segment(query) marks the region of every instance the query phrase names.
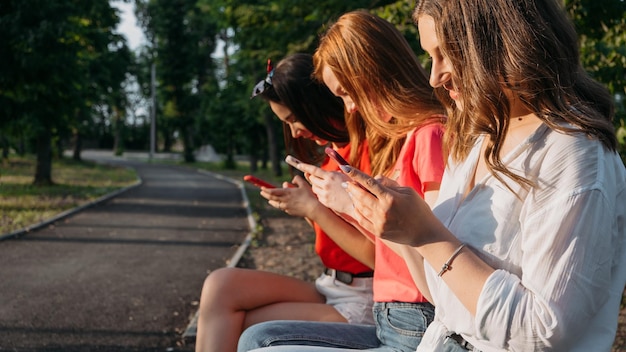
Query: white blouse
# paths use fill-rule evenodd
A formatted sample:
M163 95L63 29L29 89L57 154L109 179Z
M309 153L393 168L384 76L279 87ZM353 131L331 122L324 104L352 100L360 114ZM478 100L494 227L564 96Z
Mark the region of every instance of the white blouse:
M465 163L450 163L442 181L439 199L433 211L446 227L487 263L497 269L488 279L479 297L476 316L471 315L437 274L438 269L425 264L428 285L436 307L435 321L430 325L417 351L439 351L448 332L459 333L476 348L484 352L497 351L610 351L615 335L620 304L626 281L626 170L618 155L605 149L600 143L581 134L567 135L543 126L502 160L506 165L537 185L526 192L517 184L509 180L508 185L518 193L519 198L501 182L489 174L477 184L463 200L463 195L477 163L482 140L478 140Z

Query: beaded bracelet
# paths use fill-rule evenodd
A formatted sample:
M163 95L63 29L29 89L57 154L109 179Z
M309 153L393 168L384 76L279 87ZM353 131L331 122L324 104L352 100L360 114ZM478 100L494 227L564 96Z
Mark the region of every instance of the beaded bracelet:
M452 262L459 253L465 246L465 243L462 243L454 252L447 261L443 264L441 269L439 273L438 272L438 277L440 277L447 271L452 270L452 265L451 267Z

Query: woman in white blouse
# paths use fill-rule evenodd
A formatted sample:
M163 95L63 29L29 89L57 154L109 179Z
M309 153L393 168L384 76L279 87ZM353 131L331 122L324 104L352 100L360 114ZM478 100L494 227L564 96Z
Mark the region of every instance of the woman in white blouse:
M616 151L617 143L612 123L613 105L608 91L588 76L580 65L576 32L557 0L420 0L413 15L419 29L421 45L432 57L431 85L442 89L442 99L447 103L449 120L447 128L450 157L433 212L410 188L401 188L382 178L377 181L349 167L345 169L355 182L363 183L376 197L351 184L346 185L363 226L381 238L412 246L408 259L421 290L429 292L436 309L435 320L429 327L417 351L610 351L615 336L620 303L626 280L626 172Z

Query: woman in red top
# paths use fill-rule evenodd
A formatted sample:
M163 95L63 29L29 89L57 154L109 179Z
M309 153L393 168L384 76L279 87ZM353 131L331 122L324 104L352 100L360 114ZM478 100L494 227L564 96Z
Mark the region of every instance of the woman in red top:
M316 235L316 251L326 268L314 284L291 277L263 271L237 268L222 268L211 273L206 279L202 290L196 338L196 351L236 351L239 335L246 328L257 323L277 319L372 324L372 283L374 260L374 244L362 236L360 232L318 201L309 184L300 176L295 176L291 182L274 189L262 188L261 194L271 205L292 215L304 217L314 227ZM361 169L370 170L367 146L363 144L355 150L351 149L345 124L343 104L324 85L312 80L313 67L312 56L307 54L294 54L280 61L275 70L268 63L268 76L254 88L253 97L259 95L267 101L275 114L283 123L287 148L303 161L319 163L324 170L338 170L338 166L326 158L319 147L329 145ZM341 233L341 243L335 243L327 233Z

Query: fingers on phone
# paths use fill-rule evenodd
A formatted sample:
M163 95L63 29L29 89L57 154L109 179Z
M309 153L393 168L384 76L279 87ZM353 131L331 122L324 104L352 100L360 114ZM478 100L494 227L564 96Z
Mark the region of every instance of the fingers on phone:
M302 162L296 158L290 155L287 155L285 159L286 163L296 168L299 168L299 165L303 163Z

